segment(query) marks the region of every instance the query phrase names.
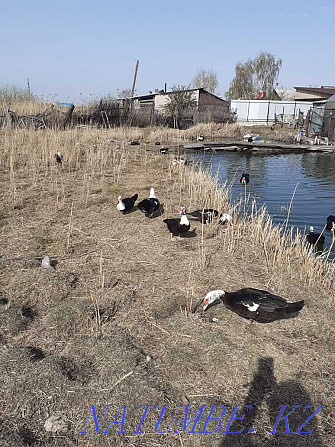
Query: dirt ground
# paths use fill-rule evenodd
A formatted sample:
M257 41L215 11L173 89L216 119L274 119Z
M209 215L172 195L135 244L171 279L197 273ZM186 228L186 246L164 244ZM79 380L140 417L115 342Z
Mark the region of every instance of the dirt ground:
M130 146L106 141L114 135L105 133L90 139L72 135L65 145L60 134L56 139L64 155L62 167L53 164L54 146L34 135L28 143L44 150L31 162L19 156L12 162L9 135L1 135L0 187L3 204L0 217L0 440L0 446L171 446L330 447L334 445L333 427L334 343L332 320L334 313L334 281L331 277L306 280L300 251L296 258L282 259L280 268L269 262L272 250L254 240L253 226L234 217L234 225L228 228L192 222L190 237L172 239L162 219L178 216L179 207L184 204L190 210L202 207L221 192L201 175L192 173L192 167L171 166L172 155L161 155L153 143ZM207 292L217 288L232 291L242 287L256 287L272 290L292 301L303 299L307 302L298 317L269 324L250 323L220 306L213 307L208 312L190 311ZM146 218L138 209L124 216L116 209L117 197L138 194L140 199L147 197L152 186L163 206L163 214L153 219ZM194 433L177 428L184 409L189 404L189 420L202 405L207 405ZM224 434L235 405L251 405L251 410L240 408L235 418L245 414L243 434ZM217 405L212 417L218 417L226 406L222 426L217 433L201 433L211 405ZM282 405L301 405L289 418L289 435L283 420L278 423L277 434L271 434ZM317 408L304 408L308 405L324 405L319 413L301 429L308 434L293 434ZM90 405L94 405L100 423L107 405L111 405L97 434ZM140 434L136 432L144 410L138 405L158 405L150 408ZM22 151L26 140L21 134L11 139L17 151ZM41 269L41 259L49 254L56 270ZM113 424L106 430L112 420L121 421L123 405L127 407L123 434L118 434L122 424ZM58 417L58 427L47 430L46 421L53 416ZM220 195L222 211L232 212L226 196ZM211 420L206 431L213 432L219 428L219 421ZM164 404L168 406L156 433L155 426ZM243 423L236 418L229 430L239 432Z

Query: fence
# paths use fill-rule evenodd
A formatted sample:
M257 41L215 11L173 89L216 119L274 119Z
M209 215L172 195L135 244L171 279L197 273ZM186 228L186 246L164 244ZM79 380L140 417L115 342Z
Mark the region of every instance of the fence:
M231 100L231 111L237 113L237 122L256 122L273 123L278 122L278 116L282 116L282 122L289 121L288 116L292 119L299 119L299 112L304 114L305 117L309 109L313 106L312 102L293 101L249 100Z

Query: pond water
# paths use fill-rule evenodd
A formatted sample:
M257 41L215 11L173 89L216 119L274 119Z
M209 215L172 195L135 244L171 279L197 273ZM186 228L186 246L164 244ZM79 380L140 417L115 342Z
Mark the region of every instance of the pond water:
M195 162L202 161L205 166L209 166L213 175L219 172L219 181L232 184L232 201L245 194L244 189L239 182L242 172L248 172L250 176L250 181L247 187L247 192L252 198L256 198L258 207L265 204L268 212L273 218L273 224L281 224L286 221L289 207L295 188L296 188L288 224L298 228L303 232L309 232L309 227L313 226L315 232L322 232L328 215L335 214L335 154L319 153L265 154L249 154L238 152L198 152L191 155ZM331 233L325 229L325 249L331 244ZM335 254L335 248L333 248L332 259Z

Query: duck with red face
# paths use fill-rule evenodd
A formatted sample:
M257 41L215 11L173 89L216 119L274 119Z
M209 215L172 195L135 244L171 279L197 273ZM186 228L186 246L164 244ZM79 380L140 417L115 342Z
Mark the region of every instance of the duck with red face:
M252 288L245 288L232 292L226 292L222 290L214 290L210 292L205 296L203 304L204 304L203 310L206 311L213 306L218 304L222 304L227 308L242 317L250 320L254 320L261 323L267 323L281 319L294 317L304 307L304 300L296 302L289 302L279 296L263 290Z
M174 236L180 236L188 232L190 228L190 223L186 215L186 207L182 206L180 210L181 218L179 219L166 219L162 222L166 223L169 230L171 234L171 238Z
M242 186L246 186L249 182L249 174L247 173L243 173L240 179L240 184L241 182Z

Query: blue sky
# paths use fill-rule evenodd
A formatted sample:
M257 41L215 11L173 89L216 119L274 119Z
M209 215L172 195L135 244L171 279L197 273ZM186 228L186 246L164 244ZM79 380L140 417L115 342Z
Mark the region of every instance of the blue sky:
M170 0L166 2L147 0L30 0L0 0L0 85L11 83L25 88L28 77L34 93L45 98L79 102L81 98L102 95L131 87L136 58L140 60L136 90L138 94L144 94L156 88L164 88L164 82L170 88L174 84L189 84L199 68L212 69L218 74L220 94L226 91L234 75L235 64L257 56L260 51L268 51L281 58L283 63L278 82L288 88L298 85L335 85L335 0L281 0L275 3L264 0L240 0L235 2L223 0L192 1L188 0Z

